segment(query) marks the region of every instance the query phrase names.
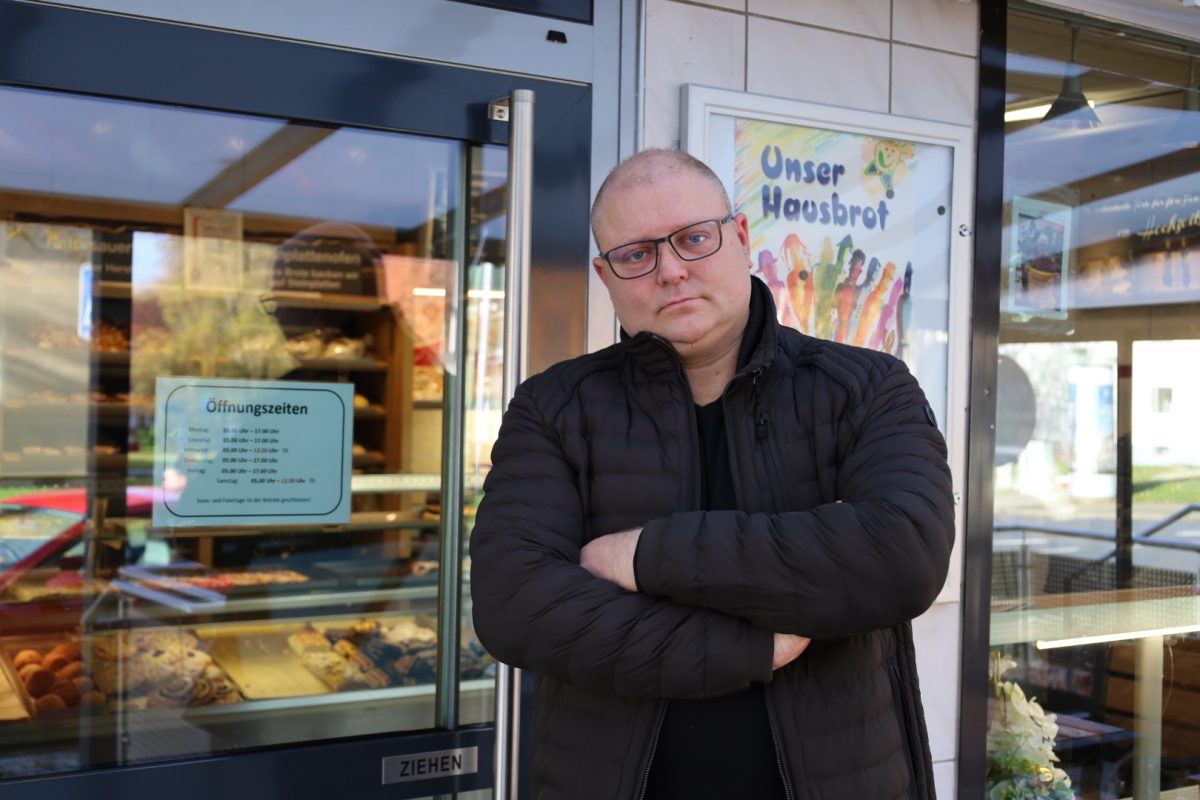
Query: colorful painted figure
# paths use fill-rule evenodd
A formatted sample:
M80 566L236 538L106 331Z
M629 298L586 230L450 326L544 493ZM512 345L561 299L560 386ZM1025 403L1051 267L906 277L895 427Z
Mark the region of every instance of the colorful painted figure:
M863 151L867 164L863 174L870 177L878 177L885 191L886 197L890 199L894 197L894 188L903 178L907 171L907 161L915 156L914 144L892 140L882 140L868 139L864 142Z

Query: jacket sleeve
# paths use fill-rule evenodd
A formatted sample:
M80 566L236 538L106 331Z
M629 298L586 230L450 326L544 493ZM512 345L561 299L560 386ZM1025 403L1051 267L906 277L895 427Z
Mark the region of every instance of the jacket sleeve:
M838 460L837 501L799 512L750 514L733 511L680 513L645 524L638 546L638 583L646 593L744 618L767 630L829 639L882 628L917 617L931 605L946 579L954 533L952 488L944 441L928 414L924 394L903 363L890 358L859 407L851 406L853 438Z
M773 645L772 635L728 614L621 589L611 582L595 577L578 565L584 530L583 510L574 470L565 458L554 430L543 422L526 383L519 388L504 417L470 543L472 608L475 630L482 644L500 661L580 686L624 696L675 698L716 696L770 680Z

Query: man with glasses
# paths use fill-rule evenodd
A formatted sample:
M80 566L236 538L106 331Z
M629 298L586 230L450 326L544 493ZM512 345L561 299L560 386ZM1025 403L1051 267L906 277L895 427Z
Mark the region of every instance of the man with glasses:
M637 154L613 170L597 194L591 221L600 253L593 261L622 325L622 341L597 353L564 362L521 384L504 418L471 541L473 610L478 636L495 657L536 674L532 767L535 798L932 798L933 784L908 621L931 605L946 577L953 534L951 487L944 443L922 392L902 362L880 353L815 339L777 325L770 289L751 276L747 217L733 213L721 182L705 165L681 152L655 150Z

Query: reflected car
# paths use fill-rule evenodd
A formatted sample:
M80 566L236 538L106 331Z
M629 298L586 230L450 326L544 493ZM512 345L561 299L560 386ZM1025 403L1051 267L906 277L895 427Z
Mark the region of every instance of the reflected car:
M78 566L61 563L84 555L84 534L88 512L88 488L72 488L47 490L9 497L0 502L0 591L4 591L34 570L49 567L69 567L45 581L47 587L69 593L71 588L82 586L84 579L74 570ZM134 517L148 517L152 508L154 488L144 487L127 487L126 498L126 515Z

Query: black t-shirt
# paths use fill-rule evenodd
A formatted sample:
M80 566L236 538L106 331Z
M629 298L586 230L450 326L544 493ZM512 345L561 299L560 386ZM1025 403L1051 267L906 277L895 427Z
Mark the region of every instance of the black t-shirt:
M784 800L785 796L768 721L763 686L758 684L738 693L707 699L678 699L670 700L650 769L646 794L646 800L754 798L758 800ZM701 510L736 510L736 500L721 400L702 406L696 406L701 474Z

